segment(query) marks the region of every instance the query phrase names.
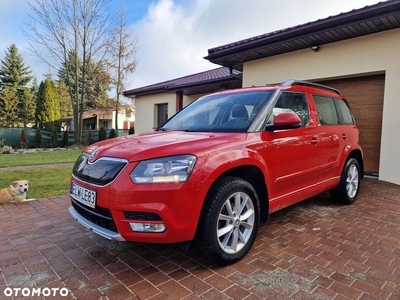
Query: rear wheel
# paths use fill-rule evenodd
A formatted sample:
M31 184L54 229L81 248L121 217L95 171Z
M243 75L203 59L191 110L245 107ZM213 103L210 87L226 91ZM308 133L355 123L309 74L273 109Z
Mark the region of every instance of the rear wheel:
M361 178L360 167L358 162L355 158L350 158L346 163L341 175L340 181L338 186L330 190L330 194L333 199L338 202L344 204L352 204L356 199L359 191Z
M210 192L205 202L201 219L199 223L198 240L199 247L203 254L211 258L215 261L221 264L229 264L239 260L247 254L254 242L258 230L259 222L259 202L257 194L253 187L246 181L239 178L231 177L225 177L218 180Z

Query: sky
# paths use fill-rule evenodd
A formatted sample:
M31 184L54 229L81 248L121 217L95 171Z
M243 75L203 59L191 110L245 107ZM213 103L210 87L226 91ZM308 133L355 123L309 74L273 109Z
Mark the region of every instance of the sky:
M112 0L111 7L107 12L112 14L122 1L125 8L129 26L133 29L134 34L137 39L138 50L136 56L138 63L135 73L128 77L125 86L127 90L181 77L220 67L202 58L208 55L208 49L278 30L314 21L381 2L376 0L197 0ZM26 27L26 22L31 11L26 0L0 0L0 60L4 59L8 47L12 44L16 44L26 66L30 68L39 81L48 73L56 74L56 70L52 69L48 65L32 54L28 40L23 31Z

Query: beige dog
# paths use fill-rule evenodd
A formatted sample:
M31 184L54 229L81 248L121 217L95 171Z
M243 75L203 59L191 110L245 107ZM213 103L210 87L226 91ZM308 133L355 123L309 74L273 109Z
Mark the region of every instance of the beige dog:
M8 203L13 202L22 202L26 200L26 192L28 191L30 183L28 180L19 180L11 183L9 187L1 189L0 192L0 204Z

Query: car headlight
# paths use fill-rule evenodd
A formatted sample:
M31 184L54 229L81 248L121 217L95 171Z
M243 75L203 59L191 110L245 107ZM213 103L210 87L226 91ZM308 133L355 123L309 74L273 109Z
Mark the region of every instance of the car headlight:
M138 184L157 183L184 182L188 180L196 161L196 157L192 155L180 155L176 156L172 156L142 161L137 165L130 175L133 182Z

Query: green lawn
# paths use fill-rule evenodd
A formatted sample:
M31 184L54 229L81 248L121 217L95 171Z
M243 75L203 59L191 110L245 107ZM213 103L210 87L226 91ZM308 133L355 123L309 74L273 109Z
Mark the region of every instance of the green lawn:
M31 184L30 188L27 194L27 198L35 198L37 199L69 194L69 182L72 171L72 167L60 167L56 168L44 168L27 170L7 171L1 171L0 182L0 188L4 188L9 186L12 181L25 179L29 180ZM74 163L83 149L73 149L71 150L62 150L44 151L20 154L0 154L0 167L21 166L63 163Z
M73 149L63 150L41 151L27 153L9 154L0 154L0 168L3 167L26 166L33 165L50 164L75 162L79 155L82 151L82 149L77 148Z
M45 168L28 170L20 171L22 170L14 171L5 171L1 172L0 181L0 188L8 187L12 181L27 179L31 184L26 198L33 198L37 199L69 194L69 182L72 171L72 167L61 167L57 168Z

